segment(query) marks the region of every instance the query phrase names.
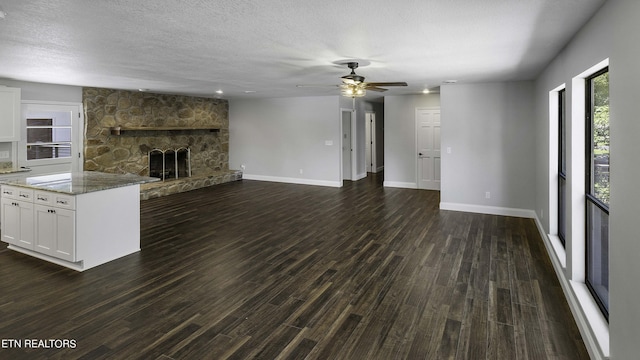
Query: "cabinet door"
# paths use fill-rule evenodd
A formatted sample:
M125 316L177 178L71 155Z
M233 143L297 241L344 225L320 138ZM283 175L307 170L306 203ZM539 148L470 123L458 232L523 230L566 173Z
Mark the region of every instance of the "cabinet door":
M27 202L4 198L1 199L2 212L2 217L1 221L2 227L2 240L11 244L30 249L34 249L33 208L33 204Z
M71 210L57 208L41 205L35 205L35 232L34 249L39 252L65 260L75 262L75 212Z
M34 217L35 225L34 224L35 229L34 250L45 254L53 256L55 245L55 214L52 212L50 207L39 205L35 205Z
M0 87L0 142L16 141L20 141L20 113L21 109L20 102L20 89L16 88Z
M55 225L56 231L54 252L54 256L69 261L74 262L76 261L75 254L75 211L69 210L67 209L55 208Z

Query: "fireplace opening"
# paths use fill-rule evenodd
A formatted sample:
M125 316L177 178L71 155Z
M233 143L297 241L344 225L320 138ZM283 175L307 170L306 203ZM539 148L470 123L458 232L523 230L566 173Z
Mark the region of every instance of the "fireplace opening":
M190 148L180 148L178 149L170 149L166 150L154 149L150 151L148 155L149 161L149 176L159 178L163 180L175 179L187 177L191 177L190 152Z

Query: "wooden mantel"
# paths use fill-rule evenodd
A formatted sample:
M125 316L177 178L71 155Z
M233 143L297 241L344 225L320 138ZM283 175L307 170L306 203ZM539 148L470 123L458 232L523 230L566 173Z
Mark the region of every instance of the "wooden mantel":
M110 129L111 135L122 135L123 132L134 131L189 131L204 130L212 132L219 132L221 128L213 126L187 126L183 127L169 126L140 127L131 126L120 126L116 127L111 127Z

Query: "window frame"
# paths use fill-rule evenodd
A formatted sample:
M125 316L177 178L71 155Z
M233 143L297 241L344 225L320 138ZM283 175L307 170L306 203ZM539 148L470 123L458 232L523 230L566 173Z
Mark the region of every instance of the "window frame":
M591 262L590 261L592 232L590 230L591 225L589 205L593 205L609 217L609 206L596 197L593 193L594 184L593 181L594 171L593 166L593 149L594 145L593 134L593 120L592 113L593 103L592 98L593 94L592 89L592 80L604 74L609 72L609 67L607 66L586 77L585 79L585 210L585 284L608 323L609 319L609 310L593 285L590 280L589 274Z
M566 247L566 231L567 223L566 218L567 203L566 199L567 189L567 180L566 169L567 159L566 152L567 146L566 119L566 87L557 91L558 101L558 184L558 195L557 234L563 247Z

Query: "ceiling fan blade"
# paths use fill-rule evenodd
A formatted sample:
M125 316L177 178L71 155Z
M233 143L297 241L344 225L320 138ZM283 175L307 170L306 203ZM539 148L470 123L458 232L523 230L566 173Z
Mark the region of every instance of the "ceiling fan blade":
M408 86L406 82L369 82L368 81L367 86L371 86L375 87L380 86Z
M368 86L364 89L373 91L382 92L389 90L387 89L386 89L374 86Z
M339 85L335 85L317 84L300 84L295 86L299 88L312 87L316 87L314 88L321 87L326 87L337 88L341 86Z

